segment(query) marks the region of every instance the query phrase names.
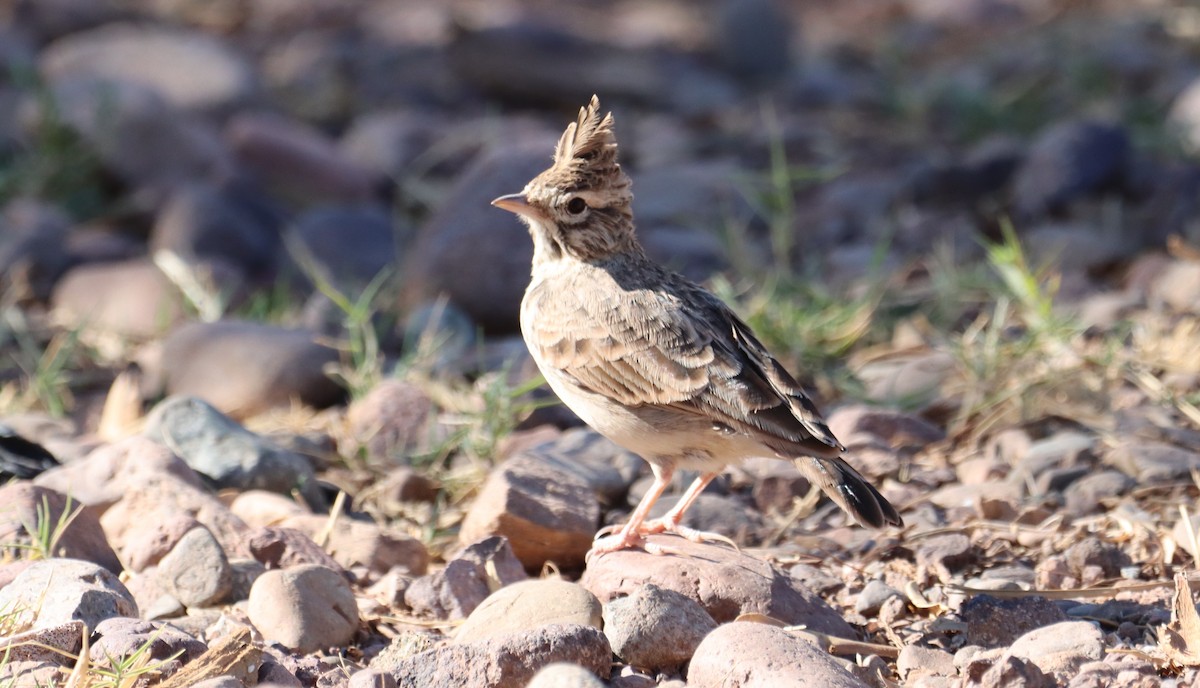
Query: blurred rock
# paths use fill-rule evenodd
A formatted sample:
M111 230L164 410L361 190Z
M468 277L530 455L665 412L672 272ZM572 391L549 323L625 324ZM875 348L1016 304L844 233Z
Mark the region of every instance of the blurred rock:
M329 531L324 543L324 548L345 570L363 566L372 578L396 569L410 576L419 576L425 573L429 563L429 554L422 542L395 527L378 525L374 523L345 517L338 520L337 527ZM280 525L285 528L294 528L315 537L326 528L329 518L324 515L300 515L289 518Z
M1081 120L1068 120L1050 126L1041 132L1031 146L1028 155L1015 173L1013 184L1013 196L1018 212L1027 217L1034 217L1047 213L1055 214L1063 212L1069 204L1081 198L1106 192L1120 191L1125 183L1131 155L1131 144L1128 132L1121 126L1099 121Z
M96 564L75 559L53 558L34 562L17 576L11 583L0 590L0 608L11 611L13 627L47 628L76 620L84 622L88 628L96 628L101 621L114 617L138 617L138 608L132 596L116 575Z
M760 613L790 624L805 624L811 631L844 637L853 633L841 616L796 579L765 561L718 544L699 544L677 537L655 535L648 540L678 552L678 556L656 556L641 550L629 549L608 553L592 559L579 582L605 603L619 596L628 595L648 583L686 595L700 603L715 621L722 624L746 613Z
M813 643L790 634L782 628L753 622L726 623L710 633L697 648L687 671L687 688L715 688L729 685L730 677L737 677L736 685L752 688L789 685L800 686L821 686L827 688L865 688L866 684L853 676L836 660Z
M586 482L607 505L617 503L625 494L640 471L644 462L634 454L620 447L590 428L582 427L565 430L550 441L538 444L520 453L544 463L556 470L572 474Z
M469 643L523 633L552 625L583 625L601 629L601 606L594 596L580 585L559 579L548 578L522 581L502 587L487 597L467 618L454 634L455 643Z
M326 374L326 367L339 361L337 350L318 343L312 333L264 324L227 320L209 323L190 323L175 329L163 342L162 365L167 393L171 395L197 397L236 418L244 418L276 408L287 408L297 400L314 407L321 408L337 403L344 397L344 390Z
M310 514L310 510L299 504L292 496L270 491L250 489L241 491L229 502L229 509L250 526L259 527L277 525L292 517Z
M354 71L355 42L340 32L318 29L299 33L271 41L261 61L263 76L272 100L290 115L307 122L336 123L351 116L355 107L355 79L360 76Z
M1065 621L1067 617L1056 604L1042 597L1025 597L1010 599L1000 599L985 595L978 595L967 599L960 611L960 616L967 625L967 643L989 648L1007 646L1029 631Z
M133 338L146 338L159 336L184 319L187 312L186 301L173 282L150 260L142 258L123 262L82 265L69 270L55 287L52 302L56 316L69 323L103 332L109 332Z
M473 163L448 193L445 201L419 230L415 242L404 263L408 303L417 303L444 293L452 303L486 329L498 332L513 332L517 330L520 303L529 279L529 269L532 259L532 243L527 230L514 215L489 206L490 201L499 196L520 191L528 181L549 166L548 152L553 144L547 141L523 145L499 147Z
M1164 304L1181 313L1193 312L1196 303L1200 302L1200 261L1175 261L1170 262L1154 276L1149 288L1148 298L1154 303Z
M1137 484L1143 486L1189 479L1193 471L1200 470L1200 452L1161 442L1143 440L1136 438L1120 439L1109 451L1105 461L1124 473L1133 477Z
M503 535L509 540L517 557L528 570L538 570L549 560L561 567L572 568L582 565L598 525L600 510L599 502L588 485L570 473L559 471L538 460L516 456L494 468L471 506L461 527L460 540L466 544L491 535Z
M204 260L217 260L234 267L245 275L258 280L270 279L275 273L282 248L280 237L282 219L276 209L247 185L232 183L216 184L185 184L172 191L156 217L149 242L150 252L170 251L189 264L193 265ZM228 298L230 291L228 283L213 284Z
M791 18L782 4L772 0L727 0L720 3L715 24L717 55L723 67L736 77L754 82L764 82L776 79L788 73L792 63L792 35L799 35L792 25Z
M245 531L241 545L236 551L245 551L269 570L292 568L313 565L321 566L340 573L344 572L340 564L336 561L308 535L296 529L279 527L263 527Z
M613 598L603 607L604 629L615 654L628 664L653 671L672 671L689 661L705 636L716 628L717 624L699 603L686 595L648 583L636 589L629 596Z
M410 174L413 162L439 138L438 131L432 117L406 109L363 113L356 118L342 137L340 143L341 150L348 158L367 169L393 180L398 180Z
M383 207L372 205L320 206L309 210L296 219L287 233L298 245L292 248L301 250L305 253L299 257L301 271L308 275L308 270L315 270L343 293L356 294L382 273L393 274L391 267L397 258L397 248L391 219Z
M37 202L19 200L5 205L0 213L0 294L11 303L45 302L50 299L55 284L74 262L65 245L70 227L70 219L58 208Z
M942 383L951 376L958 364L949 352L934 351L901 353L866 362L855 367L854 373L866 387L866 398L875 403L910 406L915 403L932 401L938 394Z
M605 688L606 684L591 672L577 664L566 662L557 662L545 666L536 673L525 688Z
M379 195L383 180L345 157L338 149L335 143L320 132L301 123L272 114L241 113L230 119L225 129L225 136L239 161L263 184L279 198L292 205L303 207L321 203L361 203L370 201Z
M104 167L129 184L161 193L180 183L230 178L235 170L234 158L215 131L207 124L186 116L168 103L154 90L133 83L85 78L60 79L52 88L57 115L81 135L85 143L96 153ZM49 113L30 107L29 118L45 118Z
M77 500L50 489L22 481L12 481L0 488L0 502L3 506L0 516L0 539L5 549L31 546L37 534L29 530L45 527L51 532L57 532L54 551L42 553L48 557L64 557L86 561L101 566L113 574L119 574L124 568L107 539L94 510L88 509Z
M1101 659L1104 653L1103 633L1093 624L1085 621L1063 621L1058 623L1038 628L1026 633L1014 641L1007 653L1011 656L1031 661L1044 673L1061 681L1068 680L1087 662Z
M188 112L203 114L224 114L253 97L256 87L251 65L227 45L203 33L173 29L162 25L114 23L66 36L45 47L39 59L42 74L53 83L63 80L87 78L127 82L154 90L173 106Z
M1070 484L1064 491L1065 508L1070 514L1081 516L1092 513L1100 506L1103 500L1121 496L1137 486L1137 482L1120 471L1112 470L1102 470L1084 476Z
M258 577L251 590L246 609L250 620L268 641L277 642L290 649L300 653L311 653L327 647L344 645L352 639L358 628L359 617L354 595L345 578L339 572L317 565L303 565L281 570L270 570Z
M170 447L194 470L220 487L240 489L262 489L288 495L292 490L312 491L315 479L312 467L305 457L284 449L256 434L249 431L202 400L190 397L170 397L154 408L149 415L145 435Z
M980 552L972 546L968 537L962 534L956 533L936 536L921 541L916 553L918 570L936 575L944 583L952 582L955 572L969 565L980 556Z

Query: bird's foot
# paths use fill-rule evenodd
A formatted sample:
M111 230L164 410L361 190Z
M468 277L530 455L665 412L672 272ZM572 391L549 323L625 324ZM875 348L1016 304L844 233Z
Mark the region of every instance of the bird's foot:
M597 532L593 545L585 556L585 564L589 563L595 557L624 549L640 549L650 554L656 555L679 554L677 549L654 542L650 542L640 530L627 530L618 526L607 526Z
M644 535L662 533L669 533L677 535L695 543L718 542L728 545L740 553L740 547L729 537L717 533L699 530L682 525L669 518L658 518L643 523L638 531Z

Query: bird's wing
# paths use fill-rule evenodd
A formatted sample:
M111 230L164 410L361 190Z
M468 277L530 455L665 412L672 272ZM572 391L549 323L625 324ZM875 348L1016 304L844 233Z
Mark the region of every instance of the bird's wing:
M527 338L543 362L571 377L578 385L631 407L668 406L709 417L716 427L750 433L782 455L836 456L842 449L801 387L754 336L749 327L715 296L686 282L672 289L605 290L601 296L593 290L538 290L529 294L538 317Z

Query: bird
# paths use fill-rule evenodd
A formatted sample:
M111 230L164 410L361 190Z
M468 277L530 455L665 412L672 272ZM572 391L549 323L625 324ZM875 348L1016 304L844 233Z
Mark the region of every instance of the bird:
M681 525L685 513L709 483L729 465L751 457L776 457L789 461L861 525L876 528L904 524L893 505L841 456L847 450L833 435L811 398L730 306L709 291L650 259L637 239L632 208L632 181L620 166L612 113L601 114L599 99L594 95L555 145L552 165L529 182L521 192L496 198L491 205L516 214L527 225L533 244L531 276L520 307L520 326L528 351L553 392L588 426L649 462L654 481L623 526L601 529L586 559L632 547L661 555L671 549L646 537L665 532L696 541L728 539ZM698 471L698 476L665 515L649 520L650 511L679 469Z

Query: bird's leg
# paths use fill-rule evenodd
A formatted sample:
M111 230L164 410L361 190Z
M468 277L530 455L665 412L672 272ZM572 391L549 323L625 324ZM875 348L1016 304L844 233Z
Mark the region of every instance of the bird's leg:
M687 509L691 506L710 482L718 476L720 472L703 473L695 479L678 501L668 512L661 517L643 524L640 533L649 534L665 532L677 534L693 542L717 541L728 544L736 550L740 549L730 538L716 533L701 531L681 525L682 518Z
M584 559L588 562L594 556L633 547L640 547L653 554L661 554L670 553L667 548L647 542L644 536L646 532L644 522L650 510L668 486L674 472L673 466L653 464L654 481L631 515L629 521L612 535L606 535L614 531L614 527L610 526L600 530L591 548Z

